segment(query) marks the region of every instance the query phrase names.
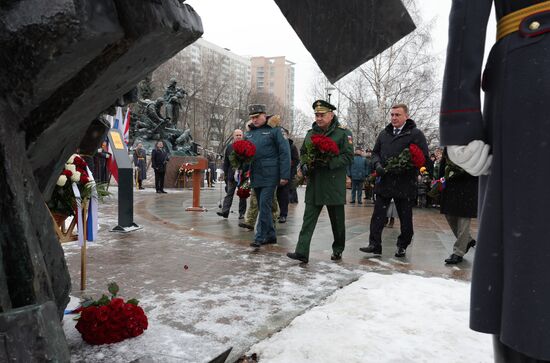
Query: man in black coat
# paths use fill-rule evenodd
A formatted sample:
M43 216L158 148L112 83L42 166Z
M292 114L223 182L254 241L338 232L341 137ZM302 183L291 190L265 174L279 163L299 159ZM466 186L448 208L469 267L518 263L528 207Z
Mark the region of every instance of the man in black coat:
M546 33L550 30L550 2L537 0L454 0L450 16L449 39L441 105L440 130L442 144L447 146L449 158L474 176L479 174L479 215L480 223L472 279L470 326L474 330L494 335L495 361L521 362L550 361L550 291L548 282L550 271L550 244L548 240L548 218L550 170L547 166L550 159L550 114L547 110L550 93L550 39ZM498 21L497 40L491 51L482 78L481 71L485 43L486 25L494 2ZM481 111L480 85L485 92L483 115Z
M169 154L165 150L163 141L158 141L155 148L152 152L151 157L152 168L154 169L155 175L155 185L157 193L166 193L164 190L164 181L166 169L166 165L169 160Z
M440 163L438 179L445 178L445 186L441 192L440 201L440 212L445 215L447 221L452 231L456 238L453 248L453 252L449 258L445 259L445 264L457 264L463 261L463 257L470 249L476 245L476 241L471 237L470 230L471 219L477 217L478 178L471 175L450 161L445 150Z
M292 187L294 187L294 193L296 193L296 186L294 186L292 182L296 174L297 166L299 162L299 153L297 149L293 144L293 140L289 139L289 132L286 128L282 128L283 136L288 140L290 148L291 163L290 168L290 182L284 186L280 185L277 188L276 194L280 212L278 223L286 223L287 218L288 214L288 206L291 199ZM297 203L297 194L295 199Z
M386 173L384 168L389 158L396 157L406 148L415 143L422 151L426 160L428 159L428 148L425 136L416 126L415 122L409 118L407 105L399 104L392 107L391 112L391 123L379 134L372 152L372 162L379 178L375 186L376 199L373 214L371 218L370 227L369 246L360 248L362 252L378 254L382 253L381 237L385 222L388 207L393 197L400 221L401 233L398 237L395 257L405 257L406 249L411 242L413 235L412 208L416 200L417 178L418 170L413 168L405 170L399 173Z
M233 147L230 143L225 150L223 167L224 177L226 184L225 191L226 189L226 195L223 201L222 210L216 214L224 218L228 218L234 195L238 186L234 176L235 171L231 165L230 156L233 151ZM246 212L247 205L246 198L239 198L239 219L243 219ZM243 131L237 128L233 133L233 142L238 141L243 139Z

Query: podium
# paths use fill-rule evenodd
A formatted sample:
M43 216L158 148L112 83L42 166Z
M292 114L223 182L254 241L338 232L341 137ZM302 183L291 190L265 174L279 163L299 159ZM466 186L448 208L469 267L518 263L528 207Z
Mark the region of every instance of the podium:
M201 182L203 178L203 173L208 167L208 160L203 157L197 157L195 161L186 164L186 169L193 169L193 176L192 181L193 187L193 203L191 207L187 207L186 211L204 212L207 209L200 206L200 196Z

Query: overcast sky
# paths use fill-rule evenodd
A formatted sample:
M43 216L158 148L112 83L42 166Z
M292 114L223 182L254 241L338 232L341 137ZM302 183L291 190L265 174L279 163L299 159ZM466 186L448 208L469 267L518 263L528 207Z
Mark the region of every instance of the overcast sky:
M310 93L311 85L318 69L314 61L282 14L273 0L234 0L230 1L210 0L187 0L188 4L192 6L202 18L204 30L203 38L240 55L251 56L285 56L291 61L295 62L296 77L295 82L295 103L296 107L308 112L311 104ZM421 9L425 20L436 19L433 35L433 52L441 57L441 73L443 69L447 40L448 17L452 0L417 0ZM489 43L493 41L495 31L493 22L487 37Z

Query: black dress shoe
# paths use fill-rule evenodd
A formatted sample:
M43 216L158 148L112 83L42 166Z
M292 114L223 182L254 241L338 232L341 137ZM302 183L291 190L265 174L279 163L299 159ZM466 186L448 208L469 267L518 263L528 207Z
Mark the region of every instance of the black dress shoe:
M269 239L264 241L262 244L277 244L277 238L272 238L274 239Z
M406 253L406 249L402 247L398 247L395 253L395 257L405 257Z
M144 190L146 188L143 187L139 187L139 190Z
M161 190L160 193L167 194L167 192L163 190Z
M280 216L278 222L281 223L286 223L286 217L284 216Z
M333 253L331 256L331 260L336 261L340 261L342 258L342 254L340 253Z
M224 218L228 218L229 213L217 212L216 213L217 215L222 217Z
M472 239L468 244L466 250L466 254L469 250L469 249L476 246L476 240Z
M463 261L463 257L457 255L453 253L454 254L451 254L449 258L445 259L445 263L448 264L457 264Z
M304 263L308 263L308 258L307 258L304 256L294 252L289 252L288 254L287 252L287 257L292 258L290 259L298 260Z
M260 242L256 241L252 241L254 242L250 243L250 246L253 247L257 248L261 247L261 246Z
M244 223L242 223L242 222L238 224L239 227L244 228L251 230L255 229L254 228L254 227L248 224Z
M370 246L358 248L362 252L368 253L372 253L377 255L381 255L382 253L382 247L380 246L368 245Z

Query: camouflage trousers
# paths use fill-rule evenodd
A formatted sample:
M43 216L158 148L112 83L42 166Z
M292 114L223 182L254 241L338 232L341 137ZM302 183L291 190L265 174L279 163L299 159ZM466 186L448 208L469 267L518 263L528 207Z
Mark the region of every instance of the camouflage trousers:
M258 213L258 204L256 195L253 189L251 190L249 205L247 210L245 219L245 223L251 226L255 226L257 221ZM278 219L279 213L279 209L277 200L276 195L276 189L273 197L272 208L272 212L273 224L276 229L276 223Z

